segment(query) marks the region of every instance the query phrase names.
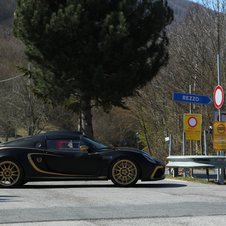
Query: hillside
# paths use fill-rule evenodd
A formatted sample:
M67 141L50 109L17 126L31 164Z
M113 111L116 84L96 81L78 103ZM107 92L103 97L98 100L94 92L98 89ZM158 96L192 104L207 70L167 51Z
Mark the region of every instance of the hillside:
M184 16L186 13L186 11L191 3L191 1L185 0L168 0L168 3L170 7L174 10L174 14L175 18L179 18L184 17Z
M0 0L0 23L6 23L6 21L12 20L14 12L16 8L16 5L15 0ZM175 18L176 17L183 17L185 14L188 7L191 2L192 1L186 0L168 0L169 5L174 11Z
M0 22L6 21L13 18L13 15L16 8L16 5L15 0L1 0L0 3Z

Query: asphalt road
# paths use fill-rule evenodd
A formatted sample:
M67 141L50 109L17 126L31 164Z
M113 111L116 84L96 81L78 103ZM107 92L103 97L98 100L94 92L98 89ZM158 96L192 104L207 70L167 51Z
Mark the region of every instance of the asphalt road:
M174 180L167 180L152 182L139 182L135 187L129 188L123 188L115 187L110 181L102 182L98 181L88 182L55 182L29 183L18 189L0 189L0 225L25 226L52 226L65 225L69 226L74 225L90 226L99 225L119 226L132 225L206 225L224 225L226 220L226 189L225 185L213 185Z

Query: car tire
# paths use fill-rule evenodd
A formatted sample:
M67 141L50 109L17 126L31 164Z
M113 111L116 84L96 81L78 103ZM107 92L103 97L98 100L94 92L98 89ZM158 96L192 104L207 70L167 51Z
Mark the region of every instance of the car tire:
M23 172L22 168L19 163L18 163L14 160L9 159L5 159L5 160L0 161L0 187L10 188L11 187L17 187L21 185L22 184L23 176Z
M136 162L130 159L126 159L119 159L115 162L112 165L110 169L110 177L113 183L118 186L126 186L126 187L135 185L138 180L140 175L140 171L138 166Z

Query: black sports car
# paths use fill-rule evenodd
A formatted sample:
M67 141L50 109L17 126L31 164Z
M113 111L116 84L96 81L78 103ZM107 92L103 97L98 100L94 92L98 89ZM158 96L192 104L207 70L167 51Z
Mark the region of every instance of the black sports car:
M130 186L135 184L139 178L143 181L159 180L164 179L165 165L157 159L153 159L150 155L143 151L130 148L111 148L96 142L76 131L54 131L18 139L0 144L0 187L15 187L20 186L30 181L85 180L106 180L111 179L114 184L118 186Z

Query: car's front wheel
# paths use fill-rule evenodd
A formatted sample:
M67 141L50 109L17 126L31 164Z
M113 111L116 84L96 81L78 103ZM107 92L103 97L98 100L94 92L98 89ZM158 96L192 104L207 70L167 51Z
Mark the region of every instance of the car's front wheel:
M12 160L4 160L0 162L0 187L16 187L20 185L21 185L23 177L23 172L21 166L16 161Z
M139 168L136 163L132 160L126 159L121 159L113 163L113 164L110 169L110 177L113 183L118 186L130 186L134 185L138 181L140 173Z

